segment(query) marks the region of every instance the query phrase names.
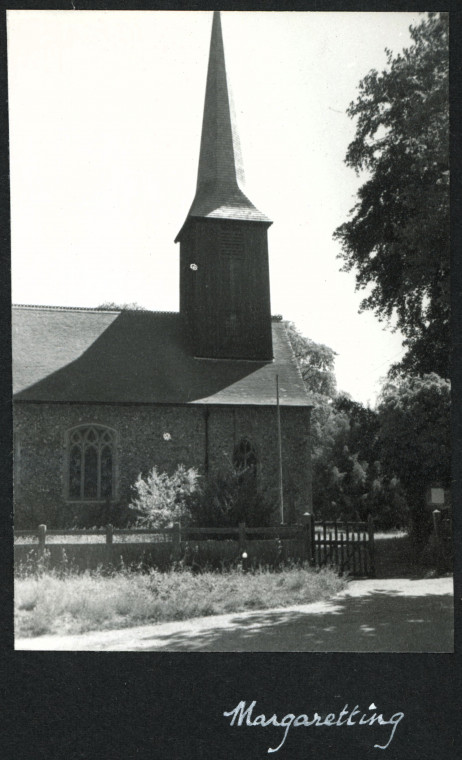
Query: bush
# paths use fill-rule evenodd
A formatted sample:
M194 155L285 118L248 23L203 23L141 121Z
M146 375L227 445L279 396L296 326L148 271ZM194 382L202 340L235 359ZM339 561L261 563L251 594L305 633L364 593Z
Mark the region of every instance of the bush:
M264 527L270 525L274 508L273 504L262 491L258 490L254 473L250 468L246 470L235 470L231 468L217 472L209 477L202 487L198 489L190 503L191 523L196 526L209 527L236 527L240 522L244 522L251 527Z
M272 502L263 491L258 490L253 469L237 470L230 467L220 471L201 481L198 471L193 468L187 469L180 464L173 474L161 473L154 466L145 479L140 474L133 488L135 498L131 502L129 508L138 526L159 529L171 527L174 523L179 522L184 526L191 525L201 527L234 527L243 522L250 526L263 527L270 525L274 507Z
M157 467L153 467L144 480L140 474L133 488L136 496L129 506L135 513L138 526L159 529L172 527L175 522L180 522L184 525L189 523L191 515L188 504L191 496L198 490L199 473L194 468L187 469L180 464L172 475L158 472Z

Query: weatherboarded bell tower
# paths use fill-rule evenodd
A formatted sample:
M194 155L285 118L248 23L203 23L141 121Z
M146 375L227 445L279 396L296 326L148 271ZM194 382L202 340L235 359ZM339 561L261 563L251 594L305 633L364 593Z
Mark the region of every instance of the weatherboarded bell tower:
M191 353L197 357L221 359L238 359L270 361L273 357L270 300L267 232L271 221L251 203L243 191L244 177L232 103L227 81L220 12L214 11L206 89L196 193L187 217L175 241L180 243L180 315Z

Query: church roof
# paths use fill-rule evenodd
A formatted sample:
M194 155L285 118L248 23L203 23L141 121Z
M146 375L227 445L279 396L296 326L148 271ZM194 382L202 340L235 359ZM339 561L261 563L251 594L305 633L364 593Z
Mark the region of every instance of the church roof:
M227 79L221 23L220 12L215 10L213 19L204 109L196 194L187 217L216 218L254 221L271 223L269 219L253 205L244 193L244 175L239 138L236 128L234 107ZM180 232L175 242L180 238Z
M197 359L189 355L182 337L179 313L140 311L110 311L60 307L18 306L13 308L13 392L16 400L33 402L187 404L274 405L276 374L279 378L280 404L286 406L309 406L310 402L287 336L284 322L272 322L274 361L257 361Z

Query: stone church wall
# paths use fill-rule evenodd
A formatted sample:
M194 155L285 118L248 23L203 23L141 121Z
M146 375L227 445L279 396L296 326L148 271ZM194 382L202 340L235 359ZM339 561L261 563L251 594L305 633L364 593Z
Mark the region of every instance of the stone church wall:
M246 407L142 405L91 405L21 404L17 403L14 417L14 464L16 527L26 524L32 528L44 521L49 527L69 525L75 516L85 512L89 524L101 520L103 510L118 509L115 505L80 503L70 503L66 493L68 460L67 431L75 426L90 423L107 426L116 431L116 506L129 504L131 487L141 471L144 475L155 465L162 471L172 472L179 463L204 471L208 460L209 472L223 468L232 461L234 447L243 436L252 442L258 457L258 484L273 495L277 506L278 481L277 419L275 407ZM283 453L284 492L288 510L304 511L311 506L311 472L309 450L309 408L281 407ZM208 457L205 451L208 440Z

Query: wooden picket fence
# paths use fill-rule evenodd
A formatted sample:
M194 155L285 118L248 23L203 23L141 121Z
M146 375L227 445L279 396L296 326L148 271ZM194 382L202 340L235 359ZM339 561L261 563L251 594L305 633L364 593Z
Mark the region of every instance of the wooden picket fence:
M348 573L349 575L374 577L375 573L374 540L374 529L372 517L366 522L349 522L327 521L320 523L315 523L313 537L314 564L320 567L327 566L337 567L341 574Z
M203 547L212 547L219 558L220 553L239 559L245 564L257 563L270 554L273 561L301 560L318 567L334 567L342 574L358 576L373 576L375 571L374 564L374 535L372 518L367 522L315 522L309 513L303 516L302 524L267 527L249 527L242 523L238 526L225 528L183 527L177 524L168 529L129 528L125 529L116 529L109 525L105 528L89 530L48 530L45 525L40 525L37 530L15 530L15 560L22 561L33 552L35 560L43 557L46 551L53 564L58 564L64 552L73 559L77 558L79 567L94 567L100 564L113 564L122 561L133 562L149 554L151 563L166 565L181 558L187 549Z

